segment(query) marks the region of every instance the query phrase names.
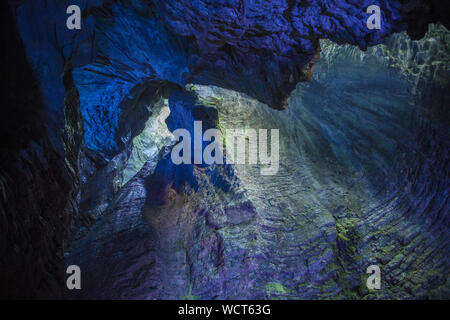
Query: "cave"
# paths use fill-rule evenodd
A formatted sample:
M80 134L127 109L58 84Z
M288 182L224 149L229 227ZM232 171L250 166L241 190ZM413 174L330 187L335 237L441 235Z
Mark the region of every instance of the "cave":
M368 29L366 9L373 1L324 0L220 1L153 0L33 1L11 0L2 3L3 20L6 103L1 106L0 211L0 297L10 299L119 299L145 300L216 299L251 300L274 299L450 299L450 246L450 113L450 34L446 3L438 1L380 0L381 29ZM179 141L175 134L179 128L193 136L188 159L196 155L195 134L201 120L200 138L209 129L223 134L213 140L225 148L234 144L224 133L234 128L277 130L278 163L276 172L261 174L267 162L213 163L190 162L174 163L172 153ZM81 7L81 29L67 29L67 6L75 4ZM81 270L81 289L67 287L67 267L75 265ZM376 265L381 272L381 287L374 289L367 286L368 267ZM275 153L273 136L268 141L271 156ZM253 150L248 136L248 160ZM198 142L203 149L209 142Z

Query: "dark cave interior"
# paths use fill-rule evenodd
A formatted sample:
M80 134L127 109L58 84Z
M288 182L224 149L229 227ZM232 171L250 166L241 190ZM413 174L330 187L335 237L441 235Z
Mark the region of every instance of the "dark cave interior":
M447 5L443 1L377 0L383 10L382 29L374 32L365 28L365 9L372 1L328 1L278 0L268 1L106 0L78 1L83 13L83 29L75 31L65 28L67 1L12 1L2 2L3 24L6 100L1 109L0 204L0 297L19 299L448 299L450 295L450 205L449 201L450 119L450 37ZM173 131L181 127L194 134L193 121L202 121L203 129L280 128L280 168L275 176L260 176L261 165L174 164L169 156L174 144ZM381 265L385 280L382 290L372 291L364 287L367 265ZM66 290L66 266L74 264L83 269L83 290Z

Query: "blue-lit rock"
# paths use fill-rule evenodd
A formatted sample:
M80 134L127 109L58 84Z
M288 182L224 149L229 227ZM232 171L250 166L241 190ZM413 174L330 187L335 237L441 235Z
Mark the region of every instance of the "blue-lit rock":
M80 263L87 272L88 291L79 296L86 298L205 299L303 299L340 298L344 299L439 298L448 296L449 249L448 182L440 177L448 175L447 128L432 132L442 124L427 121L421 114L427 107L432 115L436 100L425 92L440 92L449 82L439 76L447 71L445 49L449 33L441 27L433 27L425 39L413 43L405 34L390 38L387 46L378 46L363 52L353 46L339 46L328 41L322 42L323 56L311 81L297 86L290 99L288 108L280 113L245 95L216 87L195 85L187 87L188 91L175 91L170 100L171 114L168 120L169 128L185 127L192 132L193 120L208 119L209 113L196 111L213 108L217 113L217 126L223 129L244 127L259 128L280 128L280 172L274 176L260 176L258 166L238 165L232 167L183 165L175 166L166 157L160 161L154 171L143 170L118 192L111 206L93 227L88 237L77 243L67 263ZM367 265L378 264L383 272L383 290L370 292L365 286ZM424 59L420 73L412 73L420 56ZM427 90L413 89L419 79L424 79ZM428 123L428 130L411 118L408 113ZM95 276L105 269L102 280ZM449 99L447 93L438 99Z
M4 118L7 138L0 174L2 255L9 263L1 287L15 297L61 297L65 294L64 263L80 264L85 273L83 297L93 298L448 298L448 125L448 54L448 30L433 30L437 46L430 41L415 43L406 38L389 38L387 47L364 53L358 51L385 41L390 34L406 29L414 37L422 36L430 21L446 22L444 5L414 0L379 1L383 14L381 31L365 28L367 1L142 1L32 1L10 0L19 31L5 42L24 67L10 68L24 79L23 88L36 103L25 100L20 84L13 76L5 109L16 116ZM168 99L172 113L167 122L171 131L179 126L190 128L194 119L211 119L211 126L247 122L284 128L287 137L282 148L288 161L278 178L264 179L247 170L226 166L173 166L164 148L122 187L121 176L130 156L133 138L140 134L152 112L147 108L162 97ZM388 270L386 290L374 294L360 287L368 263L378 263ZM183 89L187 83L213 85L226 89L200 89L228 96L223 105L216 101L219 112L211 110L193 92ZM66 9L69 4L79 4L83 9L82 31L72 31L65 28ZM317 76L310 84L297 85L300 81L311 80L321 38L355 47L341 47L327 42ZM238 107L220 119L225 107ZM271 109L281 109L290 105L283 113Z
M380 43L390 34L411 28L411 10L426 8L426 4L384 0L378 1L383 13L381 30L368 30L365 23L369 15L364 11L373 2L368 0L356 2L342 0L330 1L237 1L139 1L121 2L97 0L79 3L84 10L81 31L68 30L65 26L65 9L69 5L69 1L54 1L47 5L40 1L27 2L15 1L20 30L30 59L43 85L44 93L49 105L49 116L57 127L61 122L61 108L64 92L60 79L63 64L70 58L74 67L74 79L80 94L81 110L84 120L86 146L110 156L122 149L117 137L119 122L122 112L127 112L126 99L130 97L135 86L153 81L166 81L183 86L188 82L215 85L245 93L274 108L285 108L287 98L298 82L311 79L313 65L319 58L319 38L326 38L342 43L351 43L363 48ZM437 19L436 10L424 16L428 19ZM423 9L421 15L428 13Z

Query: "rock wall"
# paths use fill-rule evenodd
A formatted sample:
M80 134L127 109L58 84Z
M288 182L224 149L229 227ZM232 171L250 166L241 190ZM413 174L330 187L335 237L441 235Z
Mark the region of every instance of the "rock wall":
M2 30L5 48L2 52L2 58L6 72L4 74L4 100L2 104L0 120L1 141L0 174L0 193L1 197L0 212L0 298L24 298L29 299L61 297L63 293L64 269L63 246L72 213L68 208L71 188L71 176L65 165L64 156L58 153L49 135L49 125L46 121L46 103L41 91L41 84L27 58L22 40L18 32L16 22L7 3L2 2L2 12L6 13Z
M142 131L151 112L147 107L162 98L168 98L172 114L168 129L190 125L188 120L201 119L213 126L221 124L221 101L212 100L213 108L182 88L190 82L219 86L240 91L275 108L284 108L297 82L311 79L313 65L317 62L320 37L365 47L384 42L391 33L406 30L415 37L421 37L430 21L440 21L447 25L444 2L406 1L382 1L384 30L371 34L365 27L367 1L356 5L348 1L327 1L307 2L285 1L260 2L230 1L216 6L205 1L79 1L83 11L83 29L75 32L65 28L67 1L28 1L12 0L2 5L9 14L3 29L8 49L4 58L8 69L6 107L2 108L1 209L2 296L13 298L60 298L64 296L64 263L81 259L93 273L87 279L89 297L217 297L354 297L359 268L353 251L367 248L351 240L350 246L334 241L349 239L348 229L367 228L352 213L342 221L336 218L342 211L338 200L305 201L305 210L317 204L319 213L312 221L318 226L314 229L304 226L305 218L288 218L291 204L272 198L281 209L275 213L267 212L267 204L257 199L268 196L251 187L254 183L275 192L270 181L251 180L252 173L228 167L171 167L164 149L152 161L163 159L157 163L144 165L137 175L121 188L122 171L133 151L132 140ZM448 176L445 132L448 122L446 86L448 61L440 48L436 57L431 54L433 45L395 42L384 56L406 54L416 68L427 54L441 65L426 62L414 81L427 97L416 96L426 116L413 114L421 129L411 129L400 116L409 82L393 81L401 94L393 100L398 107L390 118L370 117L380 111L370 109L362 115L369 117L367 130L350 130L325 121L336 117L300 108L299 115L307 114L309 120L299 128L267 108L271 125L287 125L295 143L284 141L285 158L298 159L297 150L306 162L302 166L308 180L328 180L315 172L324 168L313 163L326 153L347 180L361 170L375 176L386 168L397 165L402 173L392 179L390 194L403 180L403 213L415 210L421 218L411 219L416 232L427 230L445 240L448 222L447 185L442 177ZM389 289L384 294L394 298L425 284L418 297L441 297L447 295L440 269L446 270L446 245L432 238L425 248L410 244L406 248L424 252L420 267L431 259L428 247L436 249L436 257L410 289ZM407 140L392 162L389 157L396 146L388 140L373 153L377 161L371 162L363 158L375 139L388 135L392 141ZM311 95L293 94L316 105L324 90L319 80L297 91L311 91ZM295 259L296 243L302 244L317 260ZM400 120L387 132L378 132L369 122L386 125L392 119ZM283 219L293 219L303 231L291 233ZM119 261L116 269L106 272L102 281L96 282L94 275ZM434 208L423 208L407 197L408 192L429 198L417 203ZM361 136L373 139L366 145L353 147L351 140ZM366 197L373 197L369 191L383 182L368 177ZM286 188L302 180L289 171ZM272 259L290 271L280 273L276 266L267 267ZM269 256L279 245L287 249L278 256ZM264 106L245 96L245 106ZM294 284L286 282L295 270L311 270L294 275ZM446 97L427 104L436 91ZM341 122L354 125L356 112ZM379 72L370 79L392 80ZM331 193L339 193L349 187L343 183ZM400 257L389 261L413 263ZM299 289L298 283L308 283L308 289ZM236 92L226 92L232 103ZM417 74L408 65L403 72ZM101 239L89 250L92 239ZM347 102L352 97L336 95ZM405 237L389 245L396 247ZM383 101L384 92L374 96ZM301 198L292 202L301 207ZM350 249L349 258L340 258ZM410 149L418 156L408 157ZM165 211L173 216L164 220ZM364 98L356 96L358 106ZM155 269L148 261L155 259ZM351 78L347 85L356 85Z
M261 299L265 298L302 299L338 298L349 299L448 298L448 178L446 141L430 131L435 122L434 117L425 118L424 107L433 108L433 102L422 97L425 91L417 89L417 76L398 63L428 71L432 65L441 70L418 77L426 80L426 87L447 86L441 75L449 69L445 52L448 32L441 26L432 26L423 40L413 42L405 35L392 36L387 43L364 51L352 46L341 46L328 42L322 42L322 60L317 64L314 77L310 82L299 84L291 96L287 110L276 111L245 95L217 87L192 85L186 87L187 93L175 93L169 100L171 114L167 120L169 129L191 128L194 118L225 131L231 128L280 128L280 169L276 176L260 176L260 165L207 166L197 165L175 167L165 156L152 172L144 168L119 191L112 205L70 257L70 263L79 263L88 275L89 289L80 294L83 298L180 299ZM383 283L381 291L370 291L365 287L366 269L371 264L380 265ZM423 48L420 52L428 58L423 64L418 63L417 53L392 53L400 47ZM152 159L145 165L154 167Z

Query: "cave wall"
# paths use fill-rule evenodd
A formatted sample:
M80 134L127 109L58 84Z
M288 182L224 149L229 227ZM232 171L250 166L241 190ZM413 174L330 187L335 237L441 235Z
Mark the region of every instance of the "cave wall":
M45 99L41 91L42 85L27 57L23 43L9 5L2 1L2 11L7 13L2 21L2 32L5 48L2 52L2 60L6 71L4 75L4 100L2 104L0 120L1 138L0 179L1 183L0 228L0 298L24 298L28 299L61 297L63 293L64 273L63 242L67 234L67 229L70 222L71 212L65 208L70 199L71 177L64 164L64 155L58 152L48 134L51 126L47 118Z
M416 31L417 25L407 23L424 4L395 1L382 1L383 15L383 29L375 32L368 30L365 23L368 16L364 12L370 1L354 4L345 1L301 2L276 1L248 3L235 1L213 4L201 1L192 5L189 1L165 2L141 2L101 1L79 1L83 14L83 28L78 31L67 30L64 25L65 9L69 3L57 1L46 4L40 1L32 2L12 1L19 19L20 31L26 41L26 49L36 72L43 83L44 94L50 109L49 116L55 129L62 124L61 107L64 96L64 90L59 77L63 68L64 58L72 61L74 78L80 93L81 109L85 122L85 134L86 144L89 148L111 156L119 151L121 146L116 136L123 108L122 104L138 84L153 81L167 81L183 86L188 82L211 84L246 93L275 108L282 108L297 82L310 79L312 66L317 59L319 38L328 38L336 42L357 44L362 48L382 42L389 34L410 28ZM431 8L422 11L420 15L429 20L443 19L437 14L445 9L436 3ZM252 61L252 69L246 69L247 61Z
M365 27L365 2L356 6L351 1L317 2L273 1L269 4L260 2L225 2L218 5L201 1L194 4L185 1L167 2L79 1L84 17L82 30L74 32L65 28L65 10L70 3L66 1L26 1L12 0L2 5L9 14L4 30L10 51L3 52L8 68L8 93L6 107L2 108L3 133L2 152L2 249L5 257L2 261L2 295L9 297L63 297L63 247L70 248L66 240L83 238L94 221L89 213L90 203L80 212L80 203L100 192L99 210L94 210L94 217L104 212L102 205L112 201L118 190L114 186L116 175L126 160L132 139L141 132L150 113L146 106L163 96L168 97L170 91L191 82L216 85L242 92L275 108L285 108L288 96L299 81L310 79L319 48L319 38L329 38L335 42L357 44L362 48L382 42L392 33L405 30L420 38L429 22L440 20L446 24L442 2L402 1L384 1L383 32L369 34ZM213 169L214 183L221 190L231 188ZM220 249L222 241L211 239L211 245ZM119 166L109 160L122 156ZM93 186L86 199L81 193ZM95 184L110 186L100 191ZM413 23L419 15L421 24ZM250 207L249 217L255 215ZM107 181L98 178L108 176Z
M289 299L334 298L347 299L448 298L448 178L448 157L446 143L439 135L448 135L441 129L438 136L431 134L435 121L433 116L425 117L424 106L436 110L434 102L423 98L424 91L416 88L418 78L425 79L425 87L448 86L441 74L448 70L445 51L448 31L441 26L432 26L423 40L413 41L405 34L392 36L386 44L371 48L365 52L354 46L340 46L328 41L322 42L322 57L310 82L299 84L291 96L287 110L276 111L244 94L212 86L190 85L169 98L171 113L167 121L169 129L184 127L191 131L194 118L224 130L231 128L280 128L280 172L274 176L260 176L260 165L207 166L186 164L175 169L166 155L154 166L155 158L145 164L155 170L149 171L145 167L119 191L111 206L94 226L88 237L77 243L68 263L78 263L87 271L89 290L75 296L84 298L173 299L253 299L276 298ZM367 265L379 264L383 275L383 287L378 293L364 287ZM441 71L426 73L430 66L442 66ZM407 72L421 65L422 73ZM393 55L401 47L408 52ZM96 276L102 270L101 280Z

